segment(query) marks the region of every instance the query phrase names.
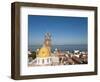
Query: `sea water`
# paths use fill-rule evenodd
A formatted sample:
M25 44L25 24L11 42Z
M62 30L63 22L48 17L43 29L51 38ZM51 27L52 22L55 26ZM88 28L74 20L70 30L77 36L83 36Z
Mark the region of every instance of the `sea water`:
M85 44L80 44L76 45L52 45L51 48L53 52L56 48L61 50L62 51L69 50L67 51L73 52L74 50L87 51L88 50L88 46ZM42 45L30 45L29 44L28 49L32 51L36 51L38 49L42 47Z

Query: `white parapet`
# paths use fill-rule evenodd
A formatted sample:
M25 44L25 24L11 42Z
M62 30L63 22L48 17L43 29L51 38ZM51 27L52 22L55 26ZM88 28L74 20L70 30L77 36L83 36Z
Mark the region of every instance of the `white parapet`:
M37 57L36 60L37 60L36 64L38 65L42 65L51 64L51 57L47 57L43 58Z

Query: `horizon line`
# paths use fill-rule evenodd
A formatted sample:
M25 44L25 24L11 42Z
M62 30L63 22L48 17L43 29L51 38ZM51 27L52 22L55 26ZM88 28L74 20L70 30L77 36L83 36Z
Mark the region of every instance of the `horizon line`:
M54 45L89 45L87 44L51 44ZM42 44L27 44L30 45L44 45Z

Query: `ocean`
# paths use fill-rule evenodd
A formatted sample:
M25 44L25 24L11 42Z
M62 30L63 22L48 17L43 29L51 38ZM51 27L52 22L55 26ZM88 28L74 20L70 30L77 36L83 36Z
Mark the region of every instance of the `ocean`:
M87 51L88 50L88 46L85 44L81 44L83 45L52 45L51 48L53 52L56 48L57 48L61 50L62 51L69 50L67 51L73 52L74 50ZM29 49L32 51L36 51L37 49L42 47L42 45L29 45L28 48Z

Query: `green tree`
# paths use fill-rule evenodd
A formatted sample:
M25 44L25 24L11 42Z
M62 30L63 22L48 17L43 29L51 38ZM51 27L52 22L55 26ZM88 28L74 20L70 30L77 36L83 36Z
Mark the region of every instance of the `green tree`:
M35 59L36 57L36 52L35 51L31 52L32 54L27 57L32 57L32 59Z

